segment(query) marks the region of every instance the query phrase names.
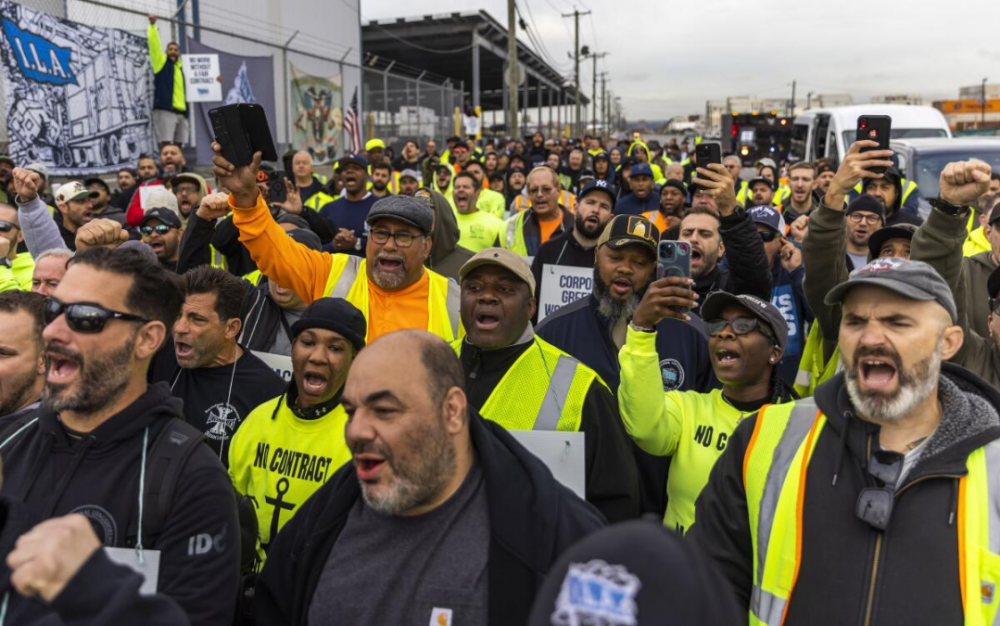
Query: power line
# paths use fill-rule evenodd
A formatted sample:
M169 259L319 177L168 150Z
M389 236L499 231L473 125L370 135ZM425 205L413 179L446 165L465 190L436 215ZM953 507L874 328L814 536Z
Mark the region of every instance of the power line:
M555 62L552 56L541 41L541 36L537 32L537 28L530 5L525 1L525 5L527 8L531 19L530 24L525 22L523 17L515 2L515 8L522 22L525 31L533 45L544 60L558 70L568 69L565 66Z

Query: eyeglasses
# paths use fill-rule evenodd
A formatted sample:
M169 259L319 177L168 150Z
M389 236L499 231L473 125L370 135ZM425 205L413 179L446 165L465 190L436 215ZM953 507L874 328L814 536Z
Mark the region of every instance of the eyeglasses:
M546 186L539 188L535 188L529 187L528 192L530 196L540 195L551 195L555 189L554 187Z
M387 243L390 237L393 238L396 244L400 248L409 248L412 244L415 238L425 236L423 235L418 235L405 231L399 231L393 232L383 229L374 229L370 231L370 238L376 243L381 245Z
M776 231L769 230L759 231L759 234L762 240L766 243L771 242L780 236Z
M710 321L706 323L707 328L710 336L715 336L719 334L728 326L732 329L733 333L737 335L745 335L757 329L770 341L776 344L776 340L771 331L761 324L759 319L754 317L735 317L737 318Z
M117 319L145 323L151 320L135 315L109 310L100 305L93 303L76 303L66 304L52 297L48 297L43 312L44 325L48 326L65 313L67 325L73 332L93 334L102 332L109 319Z
M874 528L883 531L888 527L893 508L895 487L902 473L904 456L897 452L878 450L870 457L868 465L868 473L885 486L879 487L867 487L860 492L856 507L856 514L859 519L867 523Z
M18 228L17 224L8 221L0 220L0 232L5 232L3 233L10 232L13 228Z
M169 225L162 224L154 226L144 226L140 228L140 231L143 236L150 236L154 232L161 236L165 236L169 231L175 227Z
M858 222L865 220L868 225L875 225L882 220L881 216L873 214L863 214L859 212L854 212L847 215L848 219L854 222Z

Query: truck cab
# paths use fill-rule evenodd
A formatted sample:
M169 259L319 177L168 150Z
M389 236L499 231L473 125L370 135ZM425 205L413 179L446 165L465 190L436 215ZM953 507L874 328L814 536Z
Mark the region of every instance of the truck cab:
M793 123L791 149L792 155L811 162L824 157L839 163L855 140L858 117L862 115L889 115L892 119L891 139L936 138L951 138L951 133L946 120L941 112L932 107L904 105L877 105L871 104L808 110L796 116Z
M894 152L893 160L904 177L917 183L918 211L921 217L926 219L930 211L929 201L939 195L939 174L949 162L973 159L979 159L989 164L995 172L1000 170L1000 138L976 137L948 138L923 138L891 140L890 147Z

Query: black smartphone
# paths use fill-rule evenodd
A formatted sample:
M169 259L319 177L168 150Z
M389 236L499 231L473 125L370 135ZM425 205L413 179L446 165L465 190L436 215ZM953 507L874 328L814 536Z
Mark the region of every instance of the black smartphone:
M283 171L277 171L269 173L269 203L283 203L287 201L286 173Z
M721 147L719 144L711 143L703 143L696 146L696 151L697 166L705 168L712 163L722 164Z
M209 114L216 140L222 147L222 157L237 166L249 165L253 160L253 154L258 151L262 152L264 161L277 161L278 158L263 107L257 104L243 103L223 106L210 110Z
M879 145L876 147L864 147L859 151L862 153L875 150L886 150L891 149L889 145L891 133L891 117L882 115L863 115L858 118L857 127L856 141L867 140L876 141ZM887 168L881 166L868 168L875 173L884 173Z

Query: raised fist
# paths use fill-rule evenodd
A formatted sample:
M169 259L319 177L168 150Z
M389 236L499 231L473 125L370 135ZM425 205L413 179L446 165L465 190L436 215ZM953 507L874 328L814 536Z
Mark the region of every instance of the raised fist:
M129 234L118 221L103 218L92 220L77 230L75 242L78 252L95 247L107 247L113 249L129 240Z
M213 220L223 218L230 212L230 208L228 198L228 194L216 192L203 198L196 213L199 218L206 220Z

